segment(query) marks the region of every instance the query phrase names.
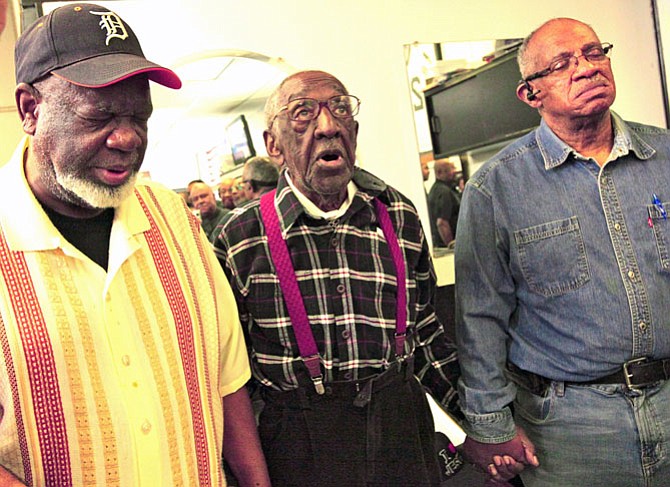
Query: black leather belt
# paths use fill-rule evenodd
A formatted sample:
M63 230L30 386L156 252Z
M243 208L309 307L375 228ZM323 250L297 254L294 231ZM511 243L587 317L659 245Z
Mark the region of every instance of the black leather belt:
M670 378L670 359L649 360L648 358L643 357L630 360L623 364L622 368L612 374L590 381L584 382L584 384L624 384L630 389L638 389L650 386L660 381L666 380Z
M566 384L584 385L595 384L623 384L629 389L641 389L661 381L670 379L670 359L649 360L645 357L628 360L617 372L593 380L580 382L566 381ZM536 374L523 370L508 362L508 375L511 380L537 394L542 394L552 381Z

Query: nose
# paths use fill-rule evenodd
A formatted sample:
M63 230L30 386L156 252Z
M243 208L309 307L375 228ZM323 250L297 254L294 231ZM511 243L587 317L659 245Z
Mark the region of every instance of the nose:
M146 132L135 124L129 120L125 121L121 121L112 131L108 136L106 140L107 147L111 149L127 152L135 151L142 146Z
M573 76L578 77L587 77L592 76L594 72L598 70L597 64L591 61L582 53L578 54L574 54L573 57L574 61Z
M315 137L324 137L331 138L339 135L340 129L336 119L332 114L327 106L328 105L321 105L319 114L317 115L316 122L317 126L315 132Z

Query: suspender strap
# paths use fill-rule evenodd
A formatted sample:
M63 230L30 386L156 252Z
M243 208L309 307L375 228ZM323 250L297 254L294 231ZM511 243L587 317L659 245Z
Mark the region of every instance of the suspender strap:
M319 355L302 297L299 289L295 273L286 244L281 234L278 216L274 206L274 196L277 190L272 190L261 197L260 204L261 214L266 230L271 256L276 268L282 291L292 324L301 356L308 369L313 382L318 393L322 395L325 391L323 384L323 376L321 372Z
M401 357L404 353L404 344L406 336L407 314L406 274L403 255L395 232L386 207L378 198L374 198L374 202L379 222L389 247L396 270L397 289L396 310L396 330L395 334L396 356Z
M282 237L277 212L274 206L275 189L263 195L260 200L261 216L266 230L271 257L275 264L280 285L292 324L300 353L314 383L317 393L321 394L325 392L318 351L310 325L293 266L286 243ZM398 358L404 354L404 344L406 336L407 314L406 275L403 254L387 210L382 202L375 198L374 202L377 216L383 233L389 247L396 271L397 283L395 346Z

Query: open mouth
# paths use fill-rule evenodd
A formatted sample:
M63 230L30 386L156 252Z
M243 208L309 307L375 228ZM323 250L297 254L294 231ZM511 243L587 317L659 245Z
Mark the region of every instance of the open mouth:
M318 154L317 159L324 161L328 163L336 162L342 159L342 152L338 150L327 150Z
M117 186L122 184L126 182L132 174L131 167L115 166L114 167L104 168L100 167L95 169L95 171L98 175L101 180L106 184L113 186Z

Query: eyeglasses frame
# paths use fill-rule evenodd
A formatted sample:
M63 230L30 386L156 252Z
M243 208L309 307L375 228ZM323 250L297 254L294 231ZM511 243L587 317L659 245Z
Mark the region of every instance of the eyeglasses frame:
M288 109L289 104L301 100L312 100L318 103L319 108L314 118L306 120L296 120L289 118L290 121L305 122L316 120L324 107L328 109L329 113L334 117L338 119L343 120L354 118L357 114L360 107L361 101L357 96L348 94L346 95L335 95L329 98L325 101L316 100L315 98L307 97L302 97L291 100L285 105L281 107L273 117L268 127L271 128L275 120L279 115L282 112ZM356 101L356 106L352 111L352 115L343 116L334 114L328 105L329 105L330 100L344 96L352 98Z
M555 60L550 63L550 66L542 70L536 72L522 79L519 83L527 83L534 80L544 77L548 76L557 70L550 67L557 61ZM605 58L609 60L609 52L613 49L614 45L608 42L600 43L600 47L603 49ZM579 57L584 57L587 61L592 62L587 55L585 55L582 49L580 55L571 54L571 55L565 57L570 60L572 60L572 58L579 59ZM595 45L590 48L589 49L595 47Z

